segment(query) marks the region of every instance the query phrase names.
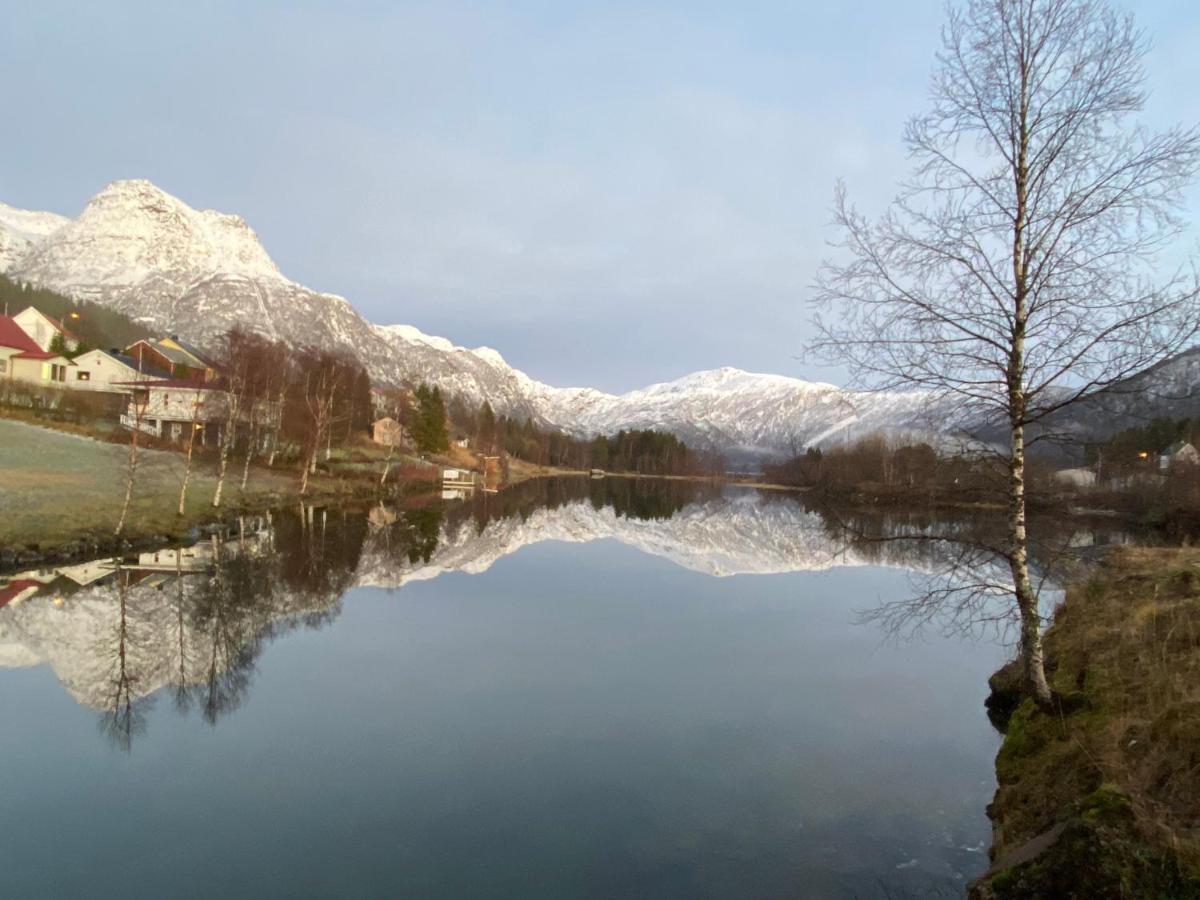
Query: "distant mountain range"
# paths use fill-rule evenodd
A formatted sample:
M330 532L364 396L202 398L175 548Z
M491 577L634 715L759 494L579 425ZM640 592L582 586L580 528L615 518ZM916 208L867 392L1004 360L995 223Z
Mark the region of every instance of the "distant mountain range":
M656 428L674 432L691 445L713 447L735 458L759 458L874 431L929 435L953 419L951 408L934 409L921 391L865 393L787 377L719 368L616 396L589 388L558 388L539 382L506 363L498 351L485 347L467 349L408 325L375 325L363 318L345 298L312 290L283 276L242 217L192 208L146 180L116 181L94 196L75 219L0 205L0 271L22 281L115 308L158 332L179 334L201 345L210 345L235 324L290 343L353 351L378 383L409 386L426 380L477 405L487 399L497 411L536 421L579 436L613 433L622 428Z

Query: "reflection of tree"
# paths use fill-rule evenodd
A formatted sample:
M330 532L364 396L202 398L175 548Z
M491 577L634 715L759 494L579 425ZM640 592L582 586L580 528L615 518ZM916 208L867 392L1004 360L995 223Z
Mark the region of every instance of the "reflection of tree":
M239 707L250 685L256 659L261 651L263 631L269 623L275 586L269 562L239 554L216 562L212 576L205 581L193 598L192 625L197 636L207 642L203 679L191 689L205 718L211 724L215 724L221 715Z
M433 505L407 511L399 519L398 526L407 547L407 556L410 563L429 562L437 547L443 516L442 506Z
M814 508L821 516L828 533L844 551L852 549L857 557L909 569L911 589L904 597L887 600L861 613L861 619L879 624L890 636L913 637L931 629L940 633L990 633L1007 638L1020 623L1018 612L1011 602L1012 586L1005 547L1006 523L1000 511L883 512L859 509L848 510L822 505ZM1072 578L1087 561L1080 548L1090 544L1094 532L1071 521L1042 518L1029 536L1031 570L1040 596L1054 597L1057 586Z
M117 617L109 642L112 661L112 666L105 704L99 722L100 729L116 747L126 752L131 751L134 737L144 732L146 725L146 712L150 701L137 695L139 675L131 660L133 645L139 636L135 623L130 620L128 598L131 574L118 568L116 573Z

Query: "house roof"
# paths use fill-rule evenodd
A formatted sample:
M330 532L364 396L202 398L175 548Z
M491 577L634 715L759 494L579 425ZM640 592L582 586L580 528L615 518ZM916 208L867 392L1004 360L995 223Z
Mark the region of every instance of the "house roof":
M140 344L144 344L170 361L175 364L190 366L194 365L194 361L189 354L179 349L167 346L154 339L143 339L127 347L127 352Z
M20 350L22 357L27 353L42 353L40 346L18 325L12 317L6 316L0 316L0 347L5 347Z
M69 359L54 351L43 351L39 349L33 351L26 351L18 354L13 358L26 359L44 360L55 359L62 359L66 360L67 364L74 365Z
M142 342L174 364L186 366L190 368L211 368L212 364L203 356L199 350L175 338L168 339L147 338L134 343L126 350L130 350Z
M1164 455L1173 456L1191 445L1189 441L1180 440L1170 445L1164 452Z
M22 599L32 590L36 592L42 586L39 582L28 579L19 579L11 581L8 585L0 587L0 609L15 600Z
M171 337L170 341L177 346L192 356L197 363L202 364L206 367L211 367L212 364L207 355L202 350L191 344L176 337Z

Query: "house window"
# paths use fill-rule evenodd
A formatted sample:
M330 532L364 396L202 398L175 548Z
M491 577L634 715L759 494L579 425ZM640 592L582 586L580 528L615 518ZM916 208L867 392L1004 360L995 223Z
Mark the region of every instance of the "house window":
M66 379L66 366L57 364L51 364L51 380L59 382L64 382Z
M7 359L0 359L0 373L5 373L7 370L8 363Z
M79 371L77 374L77 381L90 381L90 372L86 371Z

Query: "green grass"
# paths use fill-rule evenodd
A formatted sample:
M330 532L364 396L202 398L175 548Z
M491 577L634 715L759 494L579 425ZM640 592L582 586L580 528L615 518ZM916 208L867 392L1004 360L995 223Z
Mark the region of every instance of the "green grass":
M22 547L30 543L46 547L72 540L87 532L104 537L113 532L125 491L128 447L0 418L0 546ZM193 471L184 521L176 515L179 491L185 465L184 454L141 448L134 496L126 531L131 535L178 532L182 526L213 514L211 501L216 481L212 463L198 463ZM295 473L267 473L260 470L252 473L248 501L260 501L273 494L295 491ZM225 487L225 506L237 506L240 468L229 474Z

